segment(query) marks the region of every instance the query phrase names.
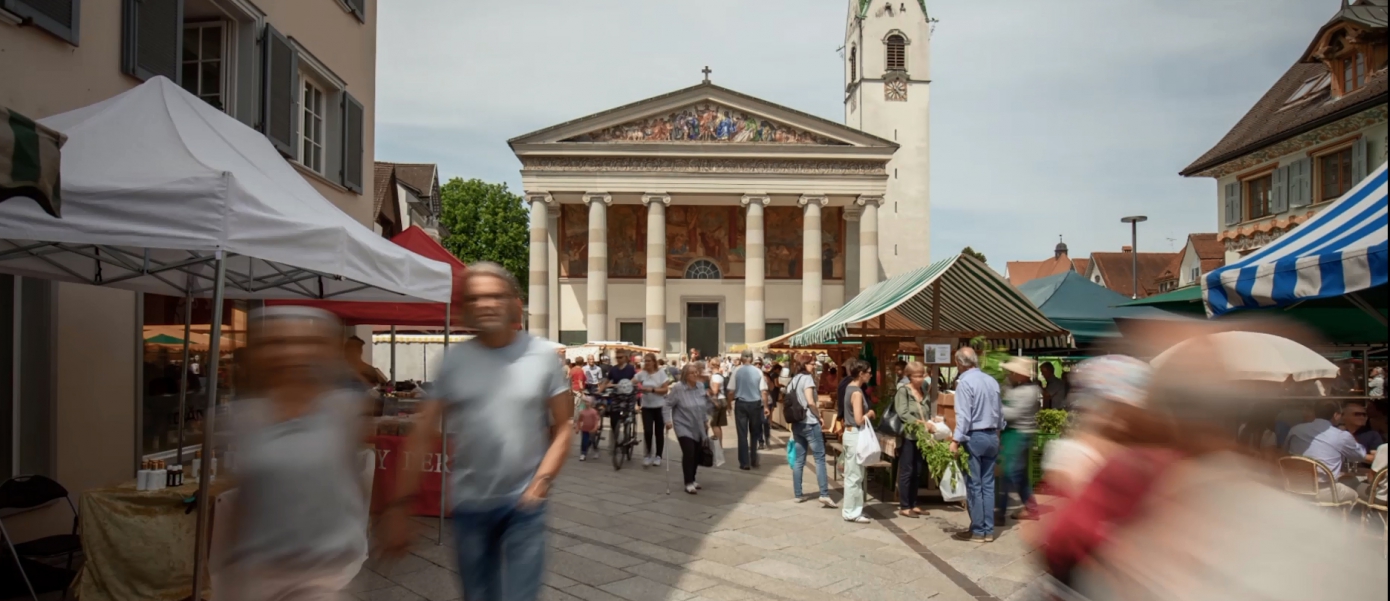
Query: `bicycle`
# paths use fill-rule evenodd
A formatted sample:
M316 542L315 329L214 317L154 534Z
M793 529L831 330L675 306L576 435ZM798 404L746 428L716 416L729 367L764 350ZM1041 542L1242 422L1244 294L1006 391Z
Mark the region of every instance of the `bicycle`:
M636 435L636 397L632 394L619 389L618 391L605 391L604 397L606 401L607 414L613 431L613 436L610 451L612 458L612 463L615 470L620 470L625 462L631 460L633 450L638 441Z

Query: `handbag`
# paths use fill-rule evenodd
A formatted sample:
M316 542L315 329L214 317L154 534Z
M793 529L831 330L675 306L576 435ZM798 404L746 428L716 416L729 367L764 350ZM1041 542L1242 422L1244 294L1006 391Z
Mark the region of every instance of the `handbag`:
M891 403L887 408L884 415L880 420L876 428L877 432L896 437L902 437L904 425L901 418L895 408L895 403Z
M714 453L711 444L711 439L707 436L702 439L700 444L698 462L701 467L713 467L714 463Z

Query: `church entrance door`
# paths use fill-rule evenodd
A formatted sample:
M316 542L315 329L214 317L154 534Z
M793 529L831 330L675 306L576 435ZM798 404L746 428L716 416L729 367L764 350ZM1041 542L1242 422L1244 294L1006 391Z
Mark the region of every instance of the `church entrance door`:
M719 354L719 303L687 303L687 321L686 325L688 342L687 347L699 350L701 357L711 357Z

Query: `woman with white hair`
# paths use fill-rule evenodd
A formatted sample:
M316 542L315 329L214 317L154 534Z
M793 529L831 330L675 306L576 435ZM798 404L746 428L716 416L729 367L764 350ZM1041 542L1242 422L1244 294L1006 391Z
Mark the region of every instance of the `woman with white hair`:
M348 368L339 349L341 332L337 318L326 312L308 307L272 306L250 314L249 365L256 396L234 402L232 417L237 460L233 476L237 490L225 542L217 549L213 575L214 597L220 601L329 601L342 598L341 592L356 574L367 552L367 505L359 451L367 435L368 402L361 390L340 387Z
M711 405L710 394L701 384L699 361L685 365L682 369L680 381L670 388L663 406L663 415L667 430L675 432L682 454L682 469L686 493L694 495L701 487L695 479L702 447L708 439L706 432Z

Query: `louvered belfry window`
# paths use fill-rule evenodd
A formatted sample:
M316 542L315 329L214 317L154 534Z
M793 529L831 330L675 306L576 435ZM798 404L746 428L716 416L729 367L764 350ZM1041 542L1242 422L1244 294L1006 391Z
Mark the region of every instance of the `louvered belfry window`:
M890 71L901 71L905 70L905 49L906 41L904 37L900 35L894 34L887 37L887 59L886 69Z

